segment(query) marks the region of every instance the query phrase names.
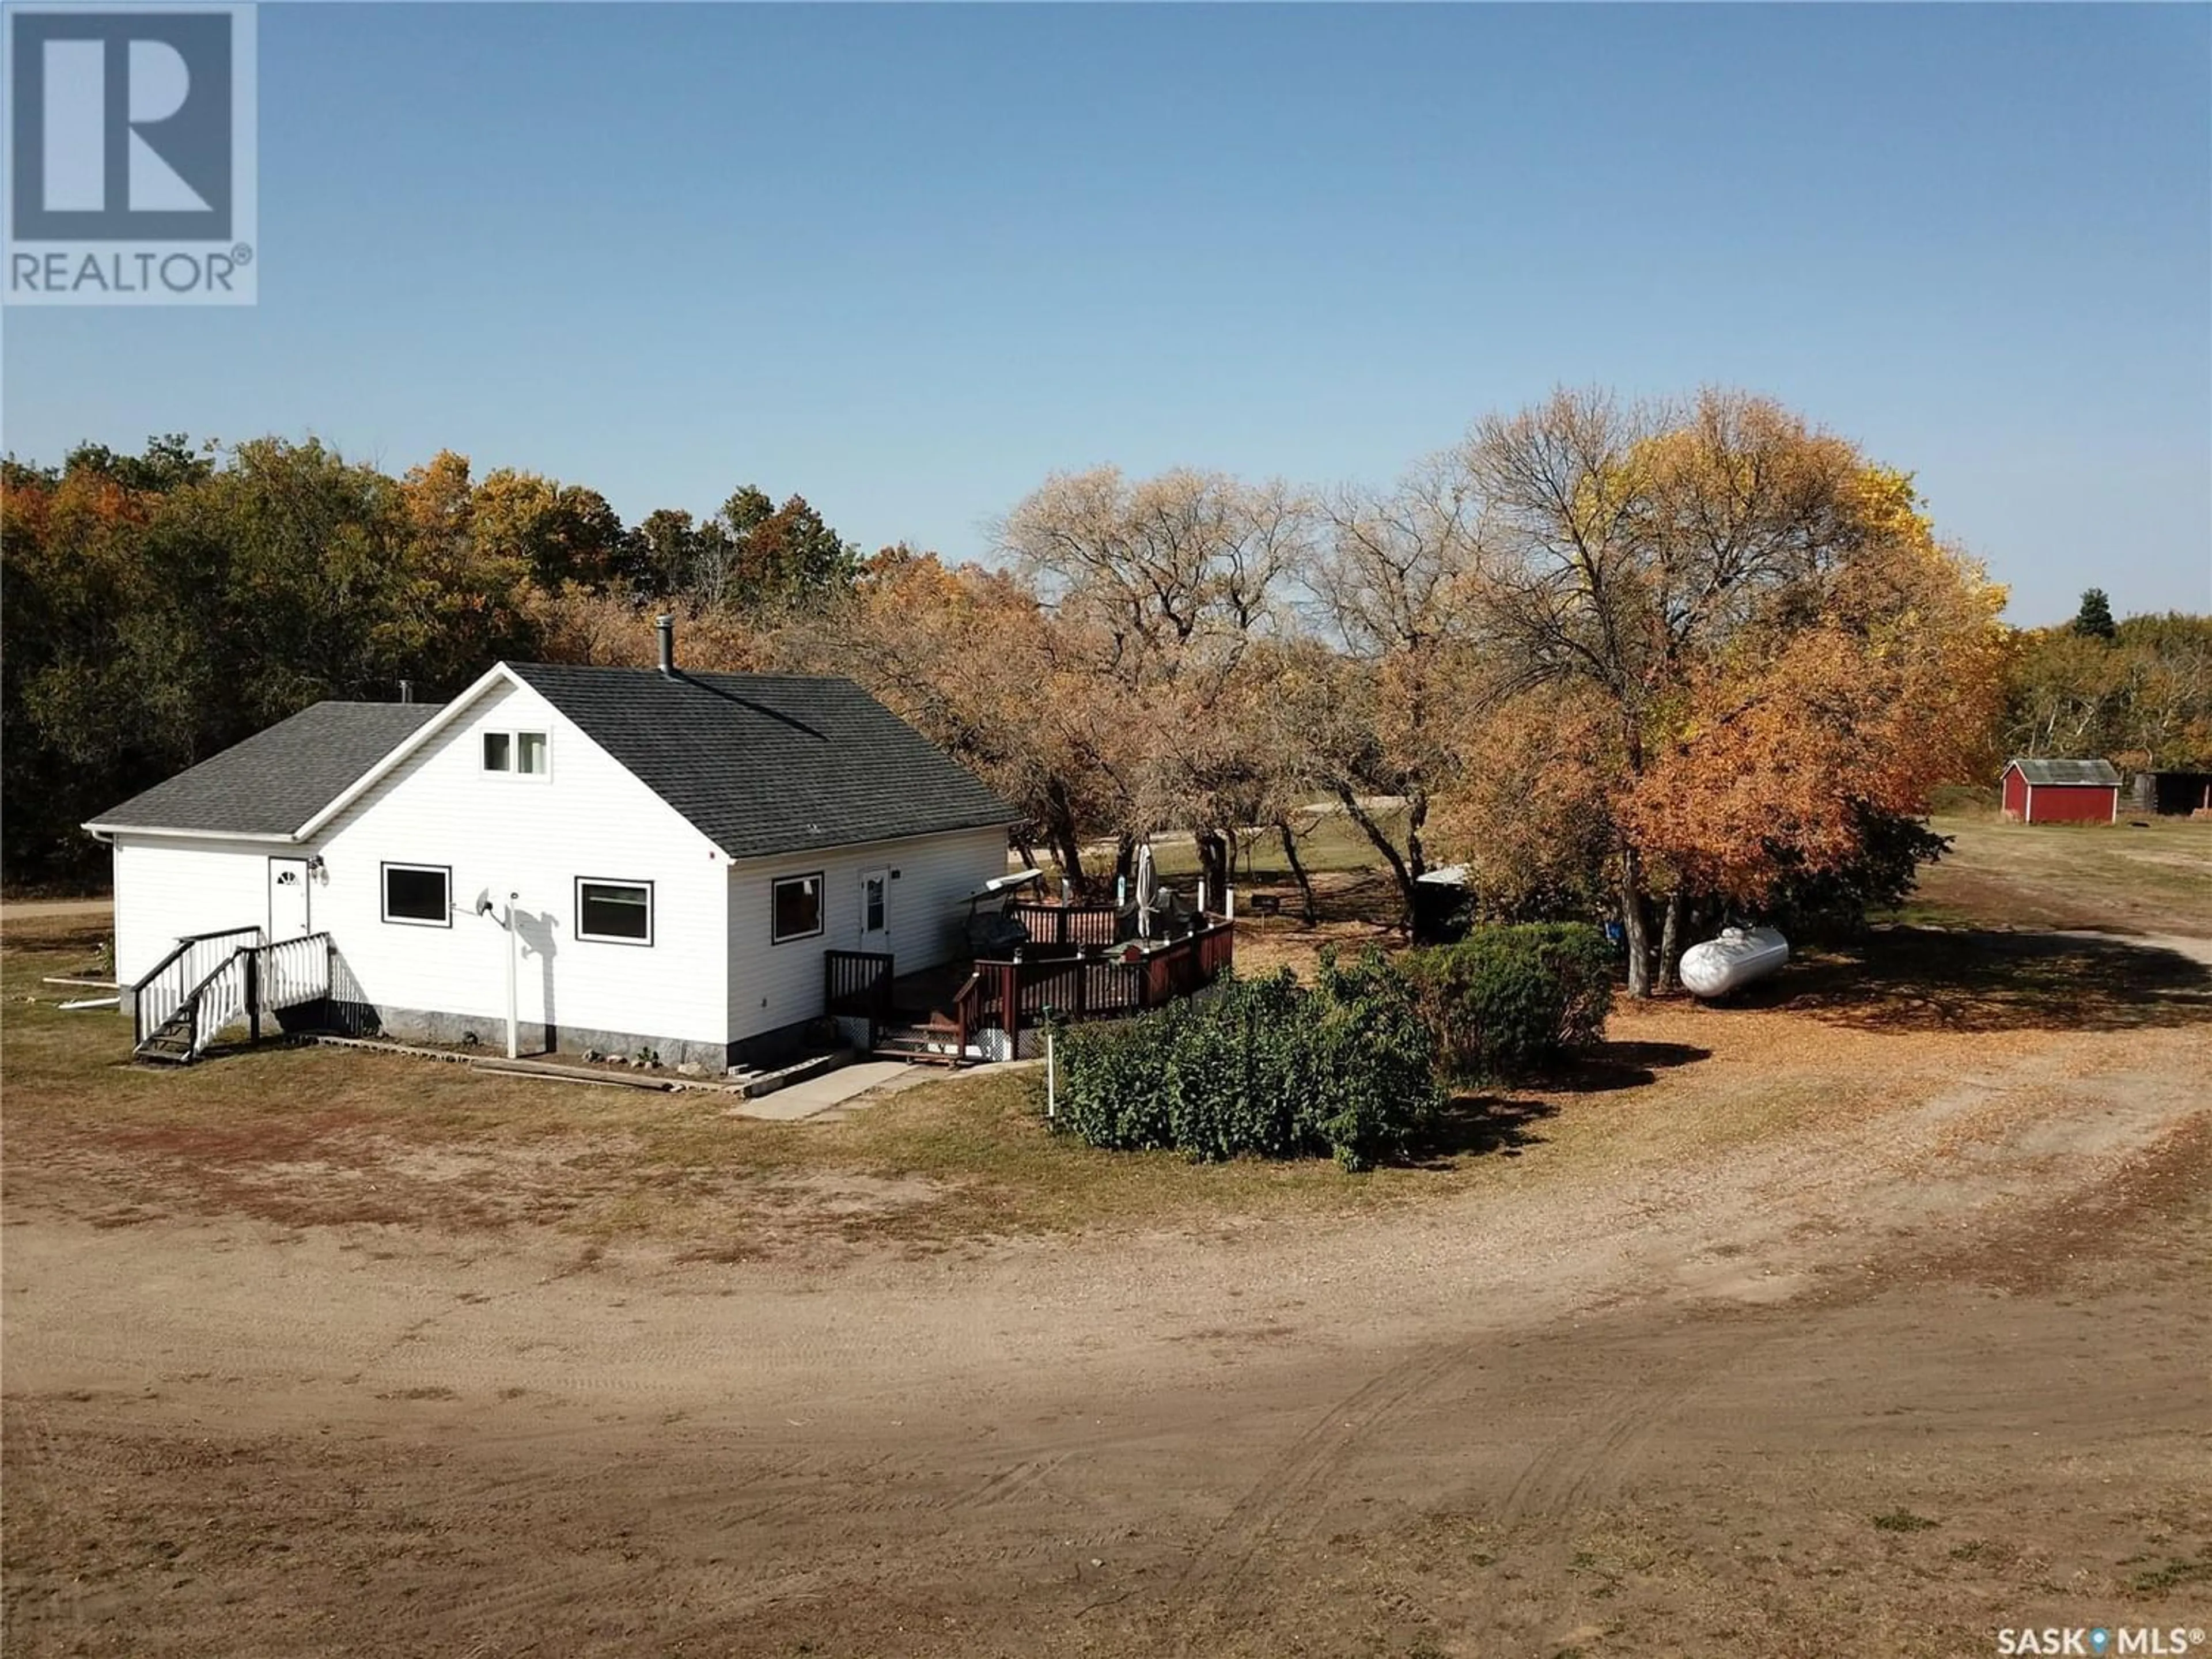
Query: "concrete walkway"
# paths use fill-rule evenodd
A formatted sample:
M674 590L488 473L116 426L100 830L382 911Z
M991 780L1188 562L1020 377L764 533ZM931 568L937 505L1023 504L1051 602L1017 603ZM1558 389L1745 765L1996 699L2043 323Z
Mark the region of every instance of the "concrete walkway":
M840 1067L728 1109L727 1115L781 1121L811 1120L854 1103L864 1095L887 1096L926 1081L935 1069L894 1060L866 1060Z

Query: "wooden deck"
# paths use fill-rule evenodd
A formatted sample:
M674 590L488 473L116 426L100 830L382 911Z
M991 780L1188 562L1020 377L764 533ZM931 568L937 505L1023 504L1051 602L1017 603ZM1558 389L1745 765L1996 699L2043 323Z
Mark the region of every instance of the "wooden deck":
M896 1017L918 1024L934 1013L950 1018L956 998L975 969L972 961L959 959L933 967L893 976L890 1000Z
M1091 943L1032 942L1003 959L962 960L899 975L892 957L851 952L829 952L829 1012L869 1019L881 1047L885 1031L902 1030L919 1057L940 1057L950 1061L1023 1053L1023 1036L1048 1022L1127 1018L1186 997L1212 983L1233 965L1234 927L1224 916L1191 918L1185 931L1168 939ZM1079 938L1102 925L1070 907L1067 931Z

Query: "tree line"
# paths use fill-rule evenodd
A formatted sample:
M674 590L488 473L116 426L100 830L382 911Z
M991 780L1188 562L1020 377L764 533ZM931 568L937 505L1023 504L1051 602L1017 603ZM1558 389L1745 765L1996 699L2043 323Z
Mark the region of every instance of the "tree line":
M2020 637L2005 723L2007 750L2021 757L2105 757L2133 769L2212 769L2212 617L2175 612L2115 620L2102 589L2086 591L2077 617L2068 624L2025 632Z
M863 557L805 502L744 488L703 519L664 510L626 527L594 490L444 454L396 479L311 444L260 439L218 455L166 438L134 458L87 447L46 471L9 462L4 476L8 872L18 882L90 870L99 854L74 827L91 813L320 696L391 697L400 678L447 696L499 657L647 664L654 612L679 610L689 666L850 674L983 775L1024 814L1021 836L1082 884L1108 888L1147 834L1188 830L1218 892L1238 844L1265 835L1310 896L1299 851L1322 801L1366 840L1409 908L1414 882L1439 862L1463 863L1478 906L1498 918L1613 917L1627 934L1632 991L1663 984L1679 944L1721 917L1875 902L1899 890L1936 843L1917 823L1933 784L1986 779L2023 706L2002 588L1935 533L1909 478L1767 398L1711 390L1675 403L1637 404L1582 391L1489 418L1387 487L1314 489L1189 469L1133 479L1110 467L1051 476L1003 515L992 565L956 564L904 544Z
M730 615L782 610L851 584L858 556L800 496L778 503L749 485L704 518L668 509L626 527L598 491L507 468L473 477L467 459L447 452L396 478L316 443L259 438L222 453L170 434L130 456L88 444L53 467L0 463L0 606L4 606L4 861L10 882L51 881L96 873L105 854L76 827L90 816L323 697L392 700L404 679L431 697L459 690L496 659L544 655L566 607L667 602Z

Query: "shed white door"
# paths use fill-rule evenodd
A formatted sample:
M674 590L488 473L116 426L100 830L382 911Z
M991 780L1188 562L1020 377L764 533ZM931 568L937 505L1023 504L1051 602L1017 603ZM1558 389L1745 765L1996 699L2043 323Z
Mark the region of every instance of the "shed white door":
M302 937L312 932L308 865L305 859L272 858L268 860L269 902L268 938L271 943Z
M886 948L889 927L889 873L886 869L863 872L860 885L861 907L860 949L866 951L880 951Z

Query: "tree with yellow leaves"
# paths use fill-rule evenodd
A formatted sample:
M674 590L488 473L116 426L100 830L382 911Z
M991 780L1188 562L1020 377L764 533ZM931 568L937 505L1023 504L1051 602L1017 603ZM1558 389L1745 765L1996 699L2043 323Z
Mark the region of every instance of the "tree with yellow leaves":
M1922 813L1931 785L1981 773L2002 705L2008 635L1996 618L2004 596L1974 564L1937 544L1905 476L1873 465L1855 447L1766 399L1708 391L1686 407L1626 407L1604 393L1561 392L1535 409L1478 425L1465 459L1484 528L1482 575L1473 589L1492 669L1517 690L1480 712L1462 753L1468 776L1480 779L1510 735L1536 799L1552 799L1601 845L1627 943L1631 994L1662 988L1692 901L1755 910L1788 878L1838 871L1863 852L1869 824ZM1453 817L1478 867L1500 844L1471 832L1487 822L1478 786ZM1653 896L1667 899L1667 938L1653 949ZM1578 787L1558 787L1549 769L1566 769Z

